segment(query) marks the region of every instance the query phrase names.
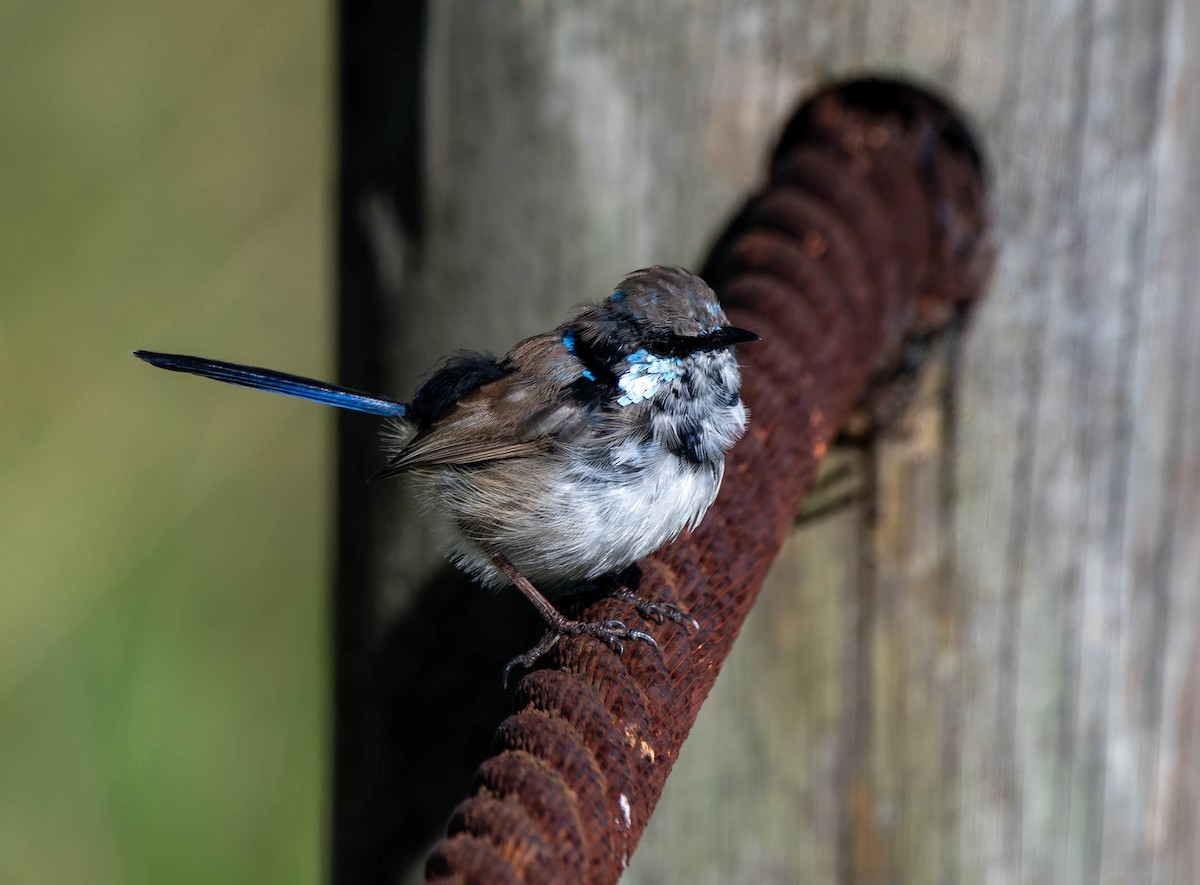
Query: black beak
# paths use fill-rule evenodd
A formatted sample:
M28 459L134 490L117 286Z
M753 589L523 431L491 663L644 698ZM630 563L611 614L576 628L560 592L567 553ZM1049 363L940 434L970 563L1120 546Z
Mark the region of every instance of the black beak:
M726 326L700 336L696 341L696 351L709 351L749 342L760 340L760 336L752 331L732 326Z
M662 337L648 341L646 345L656 355L668 357L685 357L698 353L711 351L729 347L738 344L759 340L760 336L748 330L730 326L726 326L696 335L681 335L674 333L668 333Z

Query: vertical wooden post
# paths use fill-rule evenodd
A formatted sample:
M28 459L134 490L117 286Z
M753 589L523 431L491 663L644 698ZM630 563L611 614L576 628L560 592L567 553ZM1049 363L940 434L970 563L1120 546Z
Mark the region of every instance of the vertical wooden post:
M391 3L347 0L337 6L339 100L337 221L338 377L359 389L385 389L390 385L388 329L405 297L405 266L420 249L423 227L422 115L421 70L425 51L426 11L424 2ZM378 602L381 559L386 556L387 540L383 535L387 501L366 485L379 449L378 426L352 413L338 415L337 540L331 658L333 674L330 876L335 883L384 881L391 853L405 842L388 829L384 798L397 768L389 748L388 726L381 700Z
M811 881L1192 882L1200 875L1200 602L1200 400L1199 274L1200 78L1200 11L1192 0L1011 2L932 0L657 4L447 3L432 6L426 32L419 118L421 237L413 240L402 209L366 199L342 162L343 295L350 273L400 280L377 316L343 338L343 360L376 359L401 394L437 356L458 347L504 347L606 289L628 269L659 261L696 264L711 236L759 176L777 129L804 91L831 77L871 70L906 74L950 96L974 118L992 162L999 260L992 294L944 374L929 376L908 418L868 451L844 454L869 490L862 504L797 529L686 747L625 880ZM367 468L344 450L341 588L367 592L339 624L339 661L356 660L347 696L340 677L335 870L341 881L390 881L423 853L394 847L406 821L427 823L431 837L455 799L408 775L372 779L372 773L433 750L396 737L402 730L380 684L408 668L443 689L422 695L430 710L502 708L487 668L524 639L505 634L483 652L472 642L466 681L442 681L452 659L400 654L418 640L480 638L421 592L435 560L408 505L392 490L360 490ZM414 31L380 25L366 30L344 69L377 57L411 65ZM455 610L490 613L505 601L465 587ZM487 725L457 724L463 758L486 747ZM363 369L344 362L344 381L365 384ZM374 76L343 89L395 88ZM357 873L342 863L354 834Z

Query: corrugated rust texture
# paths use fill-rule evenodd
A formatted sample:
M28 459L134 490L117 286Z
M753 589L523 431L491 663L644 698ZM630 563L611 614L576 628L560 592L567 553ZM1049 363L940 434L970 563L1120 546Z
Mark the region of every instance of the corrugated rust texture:
M759 331L763 340L738 351L744 368L743 395L751 411L750 430L731 455L721 495L697 530L642 562L641 595L674 602L700 620L699 633L644 622L626 602L605 598L582 611L587 620L618 618L652 632L662 647L662 658L644 643L630 643L621 657L593 639L562 640L543 669L528 674L518 686L514 713L499 726L495 754L479 770L474 795L462 804L426 866L430 882L616 882L636 846L680 749L772 564L824 452L873 384L887 379L905 344L938 330L980 292L990 265L981 161L965 129L942 103L905 85L871 79L828 89L804 103L785 129L765 190L749 201L714 247L704 274L720 295L733 324Z

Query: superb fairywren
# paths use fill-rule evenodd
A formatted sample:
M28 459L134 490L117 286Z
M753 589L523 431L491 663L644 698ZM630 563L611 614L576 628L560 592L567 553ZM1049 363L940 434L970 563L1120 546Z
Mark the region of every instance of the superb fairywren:
M405 403L275 371L192 357L138 351L134 354L152 365L394 419L391 458L376 478L409 472L429 510L444 522L443 539L451 560L490 588L513 582L535 606L550 628L538 646L508 663L530 665L564 634L589 634L621 650L621 640L655 640L618 622L590 623L566 619L548 600L582 583L618 572L699 522L716 496L724 471L724 456L744 431L748 415L739 395L740 377L732 346L759 338L754 333L729 325L713 291L698 277L681 268L658 266L629 274L604 302L581 308L566 324L518 343L502 359L466 352L446 359ZM623 590L645 616L682 622L692 620L673 606L641 599Z

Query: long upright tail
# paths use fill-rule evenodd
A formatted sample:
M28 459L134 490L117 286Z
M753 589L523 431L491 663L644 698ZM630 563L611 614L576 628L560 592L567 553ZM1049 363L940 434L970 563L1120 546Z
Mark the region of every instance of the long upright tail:
M302 377L266 369L191 356L159 353L137 350L133 355L153 365L168 370L189 373L224 382L254 389L268 391L374 415L393 417L405 417L409 407L401 402Z

